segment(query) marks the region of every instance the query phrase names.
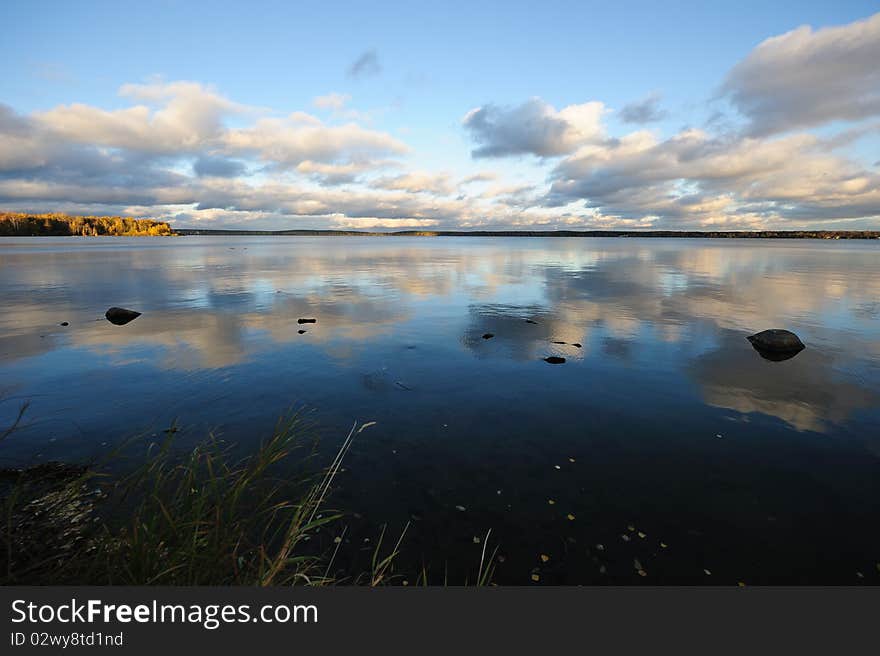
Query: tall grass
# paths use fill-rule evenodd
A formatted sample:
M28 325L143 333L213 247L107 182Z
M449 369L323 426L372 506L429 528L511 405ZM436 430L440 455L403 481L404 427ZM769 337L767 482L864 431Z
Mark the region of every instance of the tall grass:
M352 574L335 572L333 567L346 535L341 513L325 508L333 483L355 438L375 422L354 425L330 464L317 474L289 474L291 454L300 452L293 464L300 464L311 455L305 437L309 432L296 415L280 421L271 437L248 457L235 458L231 447L211 437L185 452L177 445L175 426L166 431L162 441L150 443L145 460L126 475L110 474L110 463L118 467L122 452L138 447L137 440L114 453L107 461L89 467L49 464L22 470L0 470L0 568L0 584L159 585L310 585L347 584L376 586L407 582L396 570L409 523L395 540L386 541L385 526L377 538L368 571ZM475 583L484 586L492 581L494 553L486 559L487 532ZM428 585L427 568L415 582ZM0 431L1 442L12 431ZM12 428L20 424L25 407ZM331 533L342 532L330 542ZM333 531L323 530L333 523Z
M340 518L338 513L321 511L352 440L370 424L353 427L330 466L321 475L290 480L281 476L279 464L301 445L301 424L296 417L280 422L271 438L250 456L235 461L229 448L212 437L181 456L174 447L175 430L166 431L165 440L152 446L144 463L124 478L110 483L92 468L74 472L64 480L49 481L49 471L23 470L10 485L3 500L5 583L65 583L127 585L257 585L328 584L321 553L305 545L319 528ZM56 538L61 527L67 532L60 544Z

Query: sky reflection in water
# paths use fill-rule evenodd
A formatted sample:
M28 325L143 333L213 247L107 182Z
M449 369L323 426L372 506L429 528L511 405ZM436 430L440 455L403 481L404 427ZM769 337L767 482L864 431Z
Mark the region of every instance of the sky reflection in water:
M338 501L364 517L362 528L415 521L410 548L468 570L476 535L492 527L508 556L499 576L503 582L527 582L535 549L554 550L556 567L542 566L548 582L629 581L633 552L652 563L659 581L698 582L706 559L721 573L773 581L816 581L818 553L826 580L847 583L878 549L877 527L845 538L845 522L880 524L880 280L876 242L547 239L255 238L0 240L0 386L9 400L0 404L0 424L12 418L19 399L30 399L30 425L3 444L6 463L90 457L130 434L157 432L177 417L193 438L210 428L243 445L259 439L291 404L311 407L330 451L354 420L379 422L352 452ZM772 326L796 331L808 347L791 360L770 363L753 350L745 336ZM144 312L128 326L114 326L102 318L112 304ZM651 527L652 543L620 539L633 521ZM657 558L655 537L678 541L679 552ZM543 362L550 354L567 358L563 366ZM316 317L314 325L298 325L299 317ZM599 558L594 544L610 543Z

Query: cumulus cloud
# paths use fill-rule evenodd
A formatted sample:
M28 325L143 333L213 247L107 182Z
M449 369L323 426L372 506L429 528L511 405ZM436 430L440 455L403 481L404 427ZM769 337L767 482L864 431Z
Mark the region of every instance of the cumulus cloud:
M868 18L845 25L814 30L808 25L765 40L729 72L722 85L720 95L727 98L748 120L748 133L755 137L801 128L821 125L838 120L852 121L880 115L880 12Z
M378 75L382 69L376 49L369 49L361 54L349 67L347 71L348 77L356 79Z
M658 140L650 132L636 132L609 144L588 149L560 162L553 174L553 184L545 200L546 204L561 206L574 201L583 201L604 213L626 217L655 217L670 226L732 226L753 227L774 219L792 219L801 221L852 219L880 216L880 175L862 168L856 162L829 153L817 137L807 134L796 134L774 139L748 137L720 138L695 129L687 129L666 140Z
M639 124L645 124L660 121L667 117L668 113L660 107L660 103L661 97L657 94L652 94L641 100L625 105L620 112L620 118L624 123Z
M600 139L603 135L601 120L606 108L600 101L568 106L559 111L539 98L532 98L516 107L502 107L490 104L473 109L464 116L463 124L477 146L472 152L474 158L500 157L531 154L543 158L554 157L571 153L581 145Z
M454 189L447 174L434 174L422 172L415 172L391 177L383 177L373 181L371 187L413 193L427 192L438 195L450 195Z
M196 175L201 176L234 177L242 175L246 169L246 165L240 161L219 157L199 156L193 164L193 170Z
M364 128L355 123L340 125L327 125L314 117L299 112L284 118L261 118L251 127L231 129L224 134L223 145L228 152L253 155L266 162L282 167L294 167L305 161L328 163L361 160L377 156L400 155L408 152L408 147L404 143L388 134Z

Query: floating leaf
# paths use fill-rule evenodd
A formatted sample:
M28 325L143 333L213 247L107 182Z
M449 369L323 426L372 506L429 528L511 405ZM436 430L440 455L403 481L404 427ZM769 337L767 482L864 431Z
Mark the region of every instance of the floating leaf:
M531 575L531 580L534 582L536 582L540 581L540 577L538 574L534 573L532 574Z
M575 463L575 458L570 457L569 459L568 459L570 463Z
M738 587L746 587L746 586L745 582L741 581L740 581L737 583Z
M646 534L641 531L640 531L636 534L638 534L639 538L643 539L646 538Z
M605 548L603 544L602 545L601 543L596 545L596 549L600 551L604 551Z
M558 470L561 470L561 466L557 465L554 465L554 468Z
M462 512L466 511L466 508L464 506L460 505L456 505L455 507L458 511Z
M575 520L575 516L573 514L569 513L566 518L570 521L574 521Z
M636 558L635 557L633 561L634 569L638 570L642 570L643 569L642 565L638 559Z
M480 544L481 539L477 536L474 536L473 539L473 543L476 544Z
M667 544L661 541L659 544L661 548L667 548L668 546Z
M548 499L548 504L551 505L555 505L556 501L552 499Z
M636 530L634 526L632 525L628 525L627 528L630 532L634 532Z
M629 542L630 541L630 537L628 535L624 534L622 534L621 537L625 542Z
M708 576L711 576L712 574L710 570L706 569L703 569L704 573Z
M541 554L540 557L541 561L545 563L548 562L550 558L549 555L543 554Z

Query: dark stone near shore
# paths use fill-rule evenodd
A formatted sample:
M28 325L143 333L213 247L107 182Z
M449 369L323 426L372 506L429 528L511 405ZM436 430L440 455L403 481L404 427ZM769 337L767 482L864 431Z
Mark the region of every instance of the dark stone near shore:
M756 349L773 353L796 353L806 348L797 335L787 330L781 329L769 329L747 337L750 342Z
M115 325L125 325L141 315L142 313L127 309L116 307L111 307L106 311L105 316L107 320Z
M298 321L299 324L305 324L316 323L316 319L314 318L299 318Z
M563 345L567 344L566 342L562 341L552 341L553 344Z
M582 348L582 345L579 343L572 343L571 345L577 348Z
M535 326L538 322L535 321L530 319L526 319L525 322L529 324L535 324Z
M69 326L69 322L65 321L59 324L60 326L65 327Z
M307 332L307 331L303 329L299 329L301 330L298 330L298 334L303 334Z
M490 339L494 337L494 334L490 333L486 333L482 335L482 339L486 340Z
M566 362L566 360L564 357L554 356L550 356L545 358L544 357L544 361L552 364L562 364Z

